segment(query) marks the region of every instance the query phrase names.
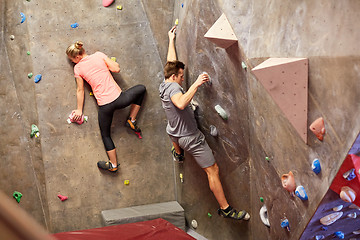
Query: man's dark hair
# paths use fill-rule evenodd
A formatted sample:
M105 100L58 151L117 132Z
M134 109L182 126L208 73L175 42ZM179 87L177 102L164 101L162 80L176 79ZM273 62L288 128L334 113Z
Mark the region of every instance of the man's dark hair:
M173 74L177 75L180 69L184 69L185 68L185 64L180 61L174 60L176 61L168 61L165 65L164 69L164 73L165 79L166 79L170 78Z

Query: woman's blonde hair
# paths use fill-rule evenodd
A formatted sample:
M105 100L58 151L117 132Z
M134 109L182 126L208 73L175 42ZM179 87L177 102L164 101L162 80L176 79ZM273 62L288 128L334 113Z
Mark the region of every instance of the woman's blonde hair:
M83 55L85 53L85 49L83 47L83 43L81 41L77 41L77 42L69 46L66 51L67 56L71 58L74 58L80 55Z

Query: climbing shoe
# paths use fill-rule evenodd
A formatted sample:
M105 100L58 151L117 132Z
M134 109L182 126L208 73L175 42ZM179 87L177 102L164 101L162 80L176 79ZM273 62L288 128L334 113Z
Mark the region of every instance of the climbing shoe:
M250 215L245 211L243 210L238 212L238 211L234 209L230 206L225 210L221 209L218 209L218 213L219 215L224 217L225 218L231 218L237 220L248 220L250 219Z
M141 131L141 130L137 125L136 121L134 122L132 122L130 117L129 117L126 122L126 126L130 128L132 130L137 133L140 133Z
M109 161L105 162L107 161L99 161L97 164L98 168L100 168L104 170L109 170L107 171L115 172L117 171L120 164L119 164L115 167L113 167L112 163Z
M174 161L179 163L183 163L184 161L184 151L182 150L180 154L176 153L174 145L171 149L171 151L173 158Z

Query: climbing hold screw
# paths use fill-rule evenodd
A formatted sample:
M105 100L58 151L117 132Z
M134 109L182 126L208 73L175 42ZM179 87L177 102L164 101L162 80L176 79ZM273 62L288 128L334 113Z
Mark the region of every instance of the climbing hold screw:
M20 192L14 191L13 196L15 198L18 203L19 203L22 196L22 194Z
M33 75L33 73L29 73L28 76L28 78L31 78Z
M220 116L225 120L229 119L228 118L228 116L226 112L220 105L216 105L215 108L215 109Z
M129 180L124 180L124 185L129 185Z

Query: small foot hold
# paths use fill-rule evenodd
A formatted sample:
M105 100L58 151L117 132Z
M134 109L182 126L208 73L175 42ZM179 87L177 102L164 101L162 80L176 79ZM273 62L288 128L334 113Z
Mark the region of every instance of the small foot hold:
M135 134L139 137L137 138L142 139L141 132L135 132Z
M60 195L59 193L58 198L62 201L64 201L68 199L68 197L66 196Z

